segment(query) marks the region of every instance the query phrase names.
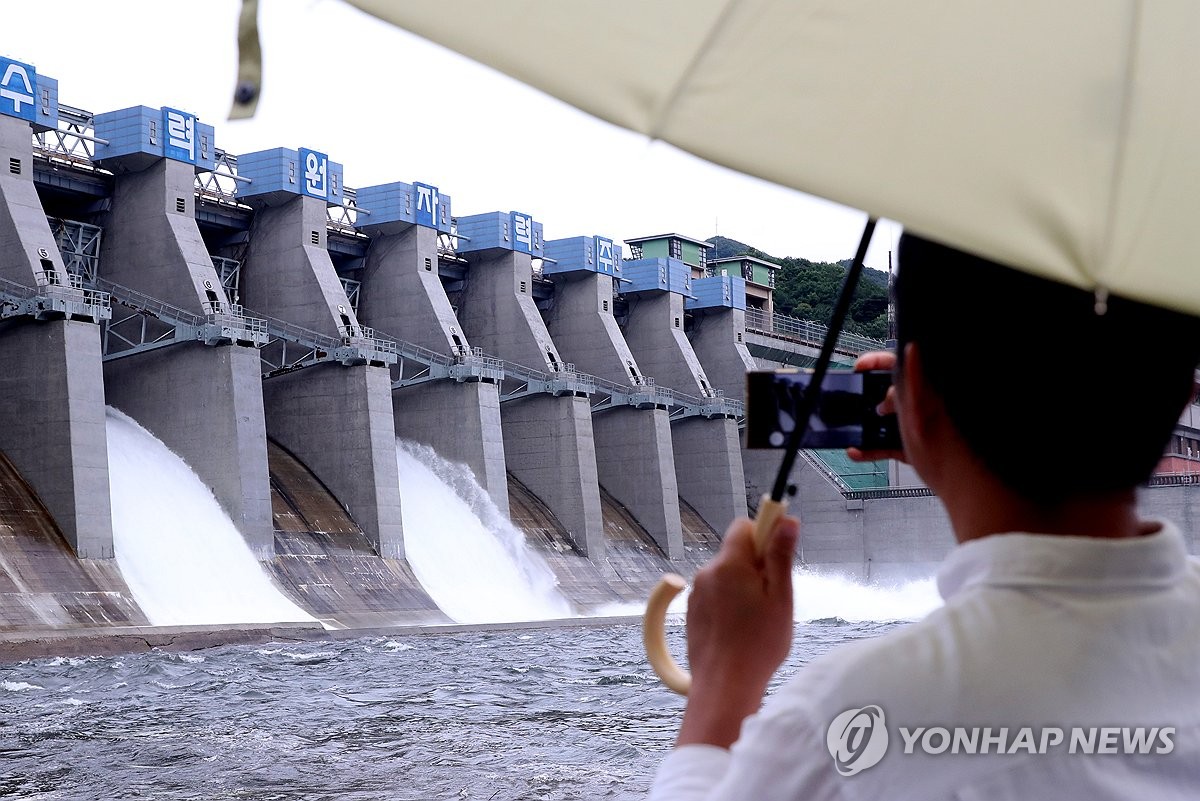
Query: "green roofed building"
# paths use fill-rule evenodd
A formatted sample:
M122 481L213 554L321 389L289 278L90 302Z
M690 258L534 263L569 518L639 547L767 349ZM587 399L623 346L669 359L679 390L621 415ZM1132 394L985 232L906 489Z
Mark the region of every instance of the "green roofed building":
M741 277L746 280L746 301L748 309L757 309L766 314L773 314L773 291L776 280L776 273L781 267L776 263L748 255L740 255L713 260L708 263L708 275L725 275Z
M707 242L675 233L664 234L630 239L626 239L625 243L630 249L630 261L645 258L671 258L682 262L690 266L693 279L710 276L708 255L713 246Z

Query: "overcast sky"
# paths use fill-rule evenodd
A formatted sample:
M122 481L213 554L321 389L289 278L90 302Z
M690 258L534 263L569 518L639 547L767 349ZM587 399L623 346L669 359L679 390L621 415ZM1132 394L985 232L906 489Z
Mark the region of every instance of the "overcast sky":
M227 121L236 68L237 0L178 2L174 0L55 0L52 4L6 4L0 32L0 55L26 62L59 81L60 102L96 113L137 105L170 106L194 113L216 128L216 146L235 154L276 147L315 149L343 164L345 185L355 187L398 181L431 183L452 198L452 212L458 216L491 211L523 211L543 223L546 239L595 234L618 240L673 231L703 240L716 233L746 242L774 255L834 261L852 256L865 219L862 213L717 167L665 145L601 122L539 92L353 9L339 0L259 0L265 86L257 114L250 121ZM884 270L900 231L897 225L880 226L866 264Z

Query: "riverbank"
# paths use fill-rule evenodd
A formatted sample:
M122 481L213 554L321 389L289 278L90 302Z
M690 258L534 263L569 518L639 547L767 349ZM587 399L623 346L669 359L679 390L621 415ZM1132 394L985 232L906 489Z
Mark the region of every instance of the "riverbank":
M293 623L198 626L135 626L10 632L0 633L0 664L51 657L109 656L158 650L178 652L191 652L232 644L263 644L271 642L343 641L363 638L553 628L589 628L640 623L640 616L621 616L564 618L548 620L477 624L410 625L387 627L328 629L309 622Z

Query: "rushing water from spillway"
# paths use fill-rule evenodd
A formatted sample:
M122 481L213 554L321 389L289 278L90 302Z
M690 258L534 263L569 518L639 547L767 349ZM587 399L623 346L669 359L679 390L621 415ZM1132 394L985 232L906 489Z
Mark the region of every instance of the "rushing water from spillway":
M156 652L118 656L41 659L2 666L0 679L0 797L42 801L120 798L225 801L566 801L576 799L643 800L652 774L673 743L685 702L657 682L646 663L638 625L467 632L346 641L227 646L194 653ZM841 643L877 636L898 625L831 620L795 626L795 643L782 676ZM683 653L682 627L671 626L667 635L674 653Z
M208 488L180 457L129 417L110 407L106 413L116 561L137 602L154 625L192 625L312 621L313 617L293 603L272 583ZM449 462L424 445L396 440L407 557L421 585L447 616L460 623L491 623L572 617L573 607L559 591L554 573L498 509L467 467ZM799 572L795 574L797 622L838 618L847 621L916 620L940 603L931 579L891 587L867 586L839 578ZM597 616L641 614L642 604L615 604ZM686 591L670 606L673 614L686 611Z
M286 598L272 583L215 497L184 461L128 416L109 406L106 419L115 556L121 572L140 607L153 625L192 625L313 621L312 617Z
M502 515L467 467L444 460L429 447L397 439L397 462L399 471L406 556L423 588L445 614L460 623L509 622L562 618L572 616L571 605L559 591L553 570L526 544L523 533Z

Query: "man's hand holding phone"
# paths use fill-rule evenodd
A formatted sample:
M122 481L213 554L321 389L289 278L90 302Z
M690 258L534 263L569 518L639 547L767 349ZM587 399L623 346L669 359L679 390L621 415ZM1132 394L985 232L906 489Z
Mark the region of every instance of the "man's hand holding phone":
M894 371L896 360L896 353L889 351L871 351L858 357L854 365L855 372L882 371ZM890 459L906 462L903 449L880 449L866 450L853 446L846 449L848 455L852 460L860 462ZM879 403L876 410L880 416L897 414L895 402L895 385L888 387L884 400Z

